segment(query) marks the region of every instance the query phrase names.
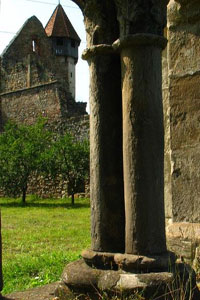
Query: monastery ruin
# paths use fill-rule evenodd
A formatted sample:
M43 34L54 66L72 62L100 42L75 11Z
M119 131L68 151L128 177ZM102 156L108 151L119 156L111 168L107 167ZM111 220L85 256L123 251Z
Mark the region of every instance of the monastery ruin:
M91 286L104 291L112 288L116 292L123 288L128 293L137 288L149 289L150 282L156 288L162 283L165 287L176 272L175 253L181 260L178 265L179 272L185 272L183 261L192 263L194 267L199 268L200 256L200 188L199 184L200 112L200 90L199 86L200 62L199 50L200 46L200 2L196 0L101 0L73 0L83 12L87 38L87 47L82 56L88 61L90 72L90 108L91 180L90 184L91 202L91 230L92 242L91 249L83 251L81 260L68 265L63 273L60 291L67 289L77 292L90 290ZM77 111L84 115L84 109L70 100L67 105L61 101L68 92L73 96L73 84L62 84L64 79L69 78L68 68L60 68L59 74L54 77L55 60L59 65L63 58L50 51L51 47L61 46L61 40L47 30L51 25L51 20L46 27L46 33L37 19L30 18L19 34L24 41L27 37L26 30L33 33L29 43L25 42L24 49L29 46L31 54L21 56L18 70L17 55L13 50L19 39L15 39L4 53L1 62L1 105L2 121L9 119L15 109L11 108L19 101L24 109L28 97L26 93L33 93L33 106L44 98L44 112L48 117L67 116L72 112ZM33 120L33 110L23 113L23 117ZM42 56L43 52L52 57L50 66L46 62L46 55ZM196 290L194 278L194 299L199 299L199 294ZM37 59L37 49L41 49L41 64ZM11 79L12 90L5 81L7 75ZM16 82L20 83L20 90L14 91ZM43 81L42 86L37 86L40 75ZM78 38L74 36L75 46L79 43ZM43 72L43 66L47 67L48 72ZM172 268L169 273L169 260ZM35 27L40 34L36 36ZM16 57L13 65L12 57ZM15 119L22 118L19 114Z

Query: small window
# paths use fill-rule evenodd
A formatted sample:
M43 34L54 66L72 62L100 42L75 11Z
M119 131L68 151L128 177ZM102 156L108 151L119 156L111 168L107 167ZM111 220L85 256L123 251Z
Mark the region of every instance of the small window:
M57 37L56 40L56 45L59 46L63 46L64 45L64 41L63 37Z
M71 40L71 47L75 48L75 40Z
M35 53L39 54L39 48L37 39L33 38L32 39L32 51Z
M36 52L36 41L34 40L32 40L32 48L33 52Z
M72 76L72 71L71 74L71 79L73 75Z

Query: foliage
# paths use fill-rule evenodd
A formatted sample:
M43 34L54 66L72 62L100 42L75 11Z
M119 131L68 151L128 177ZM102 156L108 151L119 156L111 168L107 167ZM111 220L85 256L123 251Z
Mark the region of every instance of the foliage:
M34 173L34 175L46 174L55 180L59 177L62 181L67 183L68 190L68 194L72 196L72 203L74 203L74 194L79 191L80 183L85 182L89 175L89 151L88 142L83 142L75 141L69 133L62 135L56 135L47 130L45 126L45 120L41 119L35 124L31 126L23 125L18 125L10 122L5 126L5 130L0 136L0 188L4 191L5 195L16 197L22 194L22 201L25 203L27 188L29 180Z
M44 165L43 170L46 168L46 174L50 175L54 180L59 176L61 177L63 182L67 182L68 195L72 195L72 204L74 204L74 194L79 191L80 185L88 179L89 175L89 145L87 141L75 141L69 133L65 133L65 135L61 135L56 138L49 149L45 152L43 160Z
M15 197L22 194L22 201L25 202L28 181L33 172L37 172L40 168L41 162L41 153L47 148L50 143L51 136L49 131L45 130L45 120L41 119L35 124L31 126L22 125L18 125L14 123L10 122L6 124L4 132L0 136L0 188L4 191L6 195Z
M19 199L12 199L0 198L0 202L2 219L3 266L4 286L3 293L4 295L15 291L28 289L37 286L41 286L47 283L58 281L66 264L78 259L81 252L84 248L88 248L90 244L90 212L88 199L77 199L75 205L71 206L71 199L38 199L28 195L26 206L21 203Z

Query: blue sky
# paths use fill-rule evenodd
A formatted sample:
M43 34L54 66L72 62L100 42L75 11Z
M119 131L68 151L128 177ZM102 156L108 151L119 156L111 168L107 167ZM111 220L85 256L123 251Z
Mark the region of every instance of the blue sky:
M43 26L45 26L49 19L53 11L57 5L59 1L57 0L0 0L0 54L14 36L14 35L21 27L27 19L34 15L42 22ZM60 0L60 3L63 7L67 15L81 39L81 44L79 48L79 60L76 67L76 100L79 101L88 102L89 86L89 77L88 64L80 58L81 53L86 47L86 39L84 26L83 21L83 16L80 10L73 1L67 0ZM87 105L87 111L89 108Z

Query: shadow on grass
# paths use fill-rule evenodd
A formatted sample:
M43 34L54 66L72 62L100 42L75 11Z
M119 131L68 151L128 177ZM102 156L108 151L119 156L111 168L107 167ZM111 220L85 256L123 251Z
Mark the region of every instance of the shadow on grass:
M37 208L58 208L60 207L69 209L88 208L90 207L89 201L81 203L79 199L79 201L77 204L76 201L74 205L70 204L72 203L67 203L63 201L63 203L59 202L59 203L54 202L54 200L50 200L53 202L51 203L46 203L42 201L37 201L39 202L33 201L35 202L28 202L28 200L25 204L21 202L15 201L11 201L7 202L3 201L0 200L0 209L1 207L16 208L14 207L19 208L17 207L26 208L28 207L32 208L36 207Z

